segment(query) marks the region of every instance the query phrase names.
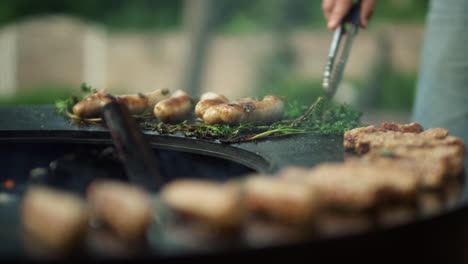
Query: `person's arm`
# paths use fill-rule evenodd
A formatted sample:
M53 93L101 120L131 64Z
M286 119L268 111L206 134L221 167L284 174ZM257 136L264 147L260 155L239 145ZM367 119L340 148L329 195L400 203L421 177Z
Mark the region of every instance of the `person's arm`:
M327 22L327 27L330 29L336 29L339 25L341 21L348 12L353 4L353 0L323 0L322 4L322 8ZM366 28L369 20L375 8L376 0L362 0L361 2L360 25L362 28Z

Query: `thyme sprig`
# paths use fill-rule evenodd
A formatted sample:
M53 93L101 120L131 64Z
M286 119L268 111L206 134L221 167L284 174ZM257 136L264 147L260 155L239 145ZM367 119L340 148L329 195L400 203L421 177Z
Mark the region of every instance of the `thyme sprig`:
M133 116L143 122L138 123L143 130L151 130L156 131L160 134L169 134L180 133L187 137L194 137L204 139L217 139L224 142L234 142L256 140L264 138L297 134L312 133L324 135L328 135L333 134L338 135L342 134L346 131L360 126L360 121L361 113L354 110L348 105L344 104L337 104L325 98L320 97L309 107L293 102L286 101L285 110L285 120L279 121L272 124L263 124L243 123L239 125L227 125L223 124L213 125L198 122L192 123L185 121L179 124L172 125L163 123L154 118L151 111L146 111L142 115ZM56 102L56 112L67 115L71 119L78 119L80 118L72 114L72 107L83 98L92 94L97 90L83 82L80 88L83 93L81 97L75 96L71 96L64 100L60 100ZM103 122L101 118L96 118L88 121L93 124Z
M190 124L186 121L180 124L174 125L159 123L156 121L146 121L139 124L143 129L156 131L161 134L181 132L185 136L209 139L219 139L222 141L232 142L256 140L269 137L297 134L312 133L324 135L328 135L332 134L339 135L350 129L360 126L360 121L361 113L354 111L350 106L342 104L342 105L335 104L320 97L316 100L311 108L304 114L308 107L292 103L287 105L285 116L289 119L276 122L270 125L262 124L245 123L238 125L210 125L203 123Z
M70 117L71 112L72 114L72 109L74 105L84 98L90 95L96 91L97 90L84 82L80 85L80 89L82 92L81 96L72 95L65 99L55 101L56 111L59 115L60 114L66 115Z

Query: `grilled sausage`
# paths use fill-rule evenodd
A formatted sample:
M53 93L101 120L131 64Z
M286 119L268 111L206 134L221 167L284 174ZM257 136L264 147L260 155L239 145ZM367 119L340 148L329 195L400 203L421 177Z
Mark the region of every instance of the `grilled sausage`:
M152 110L157 103L170 97L171 95L170 91L168 89L164 88L162 89L158 89L148 93L144 93L144 95L146 98L147 104L147 108L151 110Z
M22 224L27 234L37 241L52 249L57 250L67 249L81 241L85 232L87 226L88 214L84 201L76 195L57 190L47 187L36 186L30 188L27 192L22 202L21 215Z
M170 95L168 89L159 89L148 93L135 95L126 95L116 96L116 100L126 105L131 115L132 114L139 114L143 113L147 109L153 109L156 104L157 103L165 99L169 98Z
M248 97L244 97L246 98L241 98L234 101L231 103L249 103L258 102L258 100L254 98Z
M142 237L148 227L151 223L153 215L153 208L148 194L143 190L136 186L116 181L106 180L97 180L90 185L87 190L87 200L90 206L92 216L108 224L113 231L121 238L127 240L135 240Z
M140 114L144 112L147 107L147 102L145 96L142 94L138 95L126 95L116 96L114 97L116 101L123 104L127 106L127 110L128 109L130 114Z
M203 94L200 99L200 100L195 107L195 113L197 117L202 118L206 110L210 107L224 103L228 103L228 99L225 96L216 94L217 93L210 92Z
M208 108L203 116L204 122L208 124L239 124L243 122L248 122L271 123L279 120L283 117L284 111L284 104L278 97L271 95L267 95L261 101L242 103L227 103L214 106Z
M85 118L96 117L100 115L103 108L107 103L111 101L111 99L106 97L106 93L105 90L94 91L93 94L85 98L73 106L73 113L81 118Z
M130 114L139 114L143 113L147 109L152 109L156 103L169 97L169 91L166 89L158 89L149 93L134 95L126 95L114 96L115 100L122 103L126 105L129 110ZM91 95L85 98L76 104L73 108L73 113L82 118L98 117L100 115L103 108L106 104L112 100L107 94L104 89L99 91L96 91Z
M181 90L177 90L170 98L163 100L155 105L154 110L154 114L161 122L168 123L179 123L190 118L193 109L193 105L192 100L188 94Z

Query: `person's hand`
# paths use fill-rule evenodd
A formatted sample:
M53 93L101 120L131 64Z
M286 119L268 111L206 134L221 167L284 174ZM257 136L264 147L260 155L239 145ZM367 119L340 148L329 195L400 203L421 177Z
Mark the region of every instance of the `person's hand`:
M342 20L348 12L352 6L353 2L352 0L323 0L322 4L322 8L327 22L327 27L330 29L336 29L339 25ZM362 28L366 28L369 20L375 8L376 0L362 0L361 2L360 21L360 25Z

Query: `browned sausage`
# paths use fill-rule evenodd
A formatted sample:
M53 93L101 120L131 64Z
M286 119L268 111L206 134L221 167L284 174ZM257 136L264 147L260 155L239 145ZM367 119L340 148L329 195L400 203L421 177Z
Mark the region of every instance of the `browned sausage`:
M85 118L96 117L100 115L102 110L106 103L110 102L112 100L106 97L106 92L103 90L93 92L93 94L85 98L73 106L73 113L81 118Z
M96 180L87 188L87 200L90 206L91 212L94 217L108 224L113 231L120 237L127 240L135 240L142 237L152 221L153 213L153 208L148 194L142 189L136 186L116 181L106 180Z
M144 95L124 95L120 96L115 96L116 101L123 104L127 106L127 110L128 109L130 114L140 114L144 112L147 107L147 103L146 99Z
M170 94L167 89L159 89L148 93L135 95L124 95L116 96L116 100L126 105L131 115L132 114L140 114L144 112L144 111L148 109L152 110L157 103L165 99L169 98Z
M278 97L271 95L267 95L261 101L242 103L227 103L213 106L207 109L203 117L204 122L208 124L239 124L243 122L270 123L280 120L283 116L284 112L284 103Z
M258 102L258 100L254 98L248 97L244 97L246 98L241 98L236 100L230 103L249 103Z
M206 110L210 107L224 103L226 103L229 101L225 96L216 94L217 93L210 92L203 94L200 99L200 100L195 107L195 113L197 117L202 118Z
M22 224L26 233L36 240L53 249L66 249L82 240L87 227L88 213L84 201L79 197L73 194L57 190L47 187L36 186L30 188L27 192L22 202L21 215Z
M159 89L148 93L135 95L127 95L113 96L117 101L122 103L126 105L129 110L130 114L139 114L143 113L147 109L152 109L156 103L169 97L169 91L166 89ZM103 108L107 103L111 101L111 97L110 99L104 89L95 92L91 95L85 98L76 104L73 108L73 113L82 118L98 117L100 115Z
M179 123L190 118L192 113L193 108L193 104L192 100L188 94L181 90L177 90L170 98L163 100L155 105L154 110L154 114L161 122L168 123Z

